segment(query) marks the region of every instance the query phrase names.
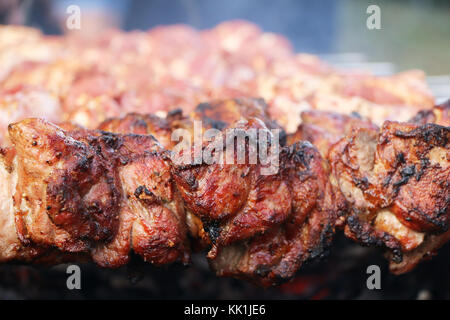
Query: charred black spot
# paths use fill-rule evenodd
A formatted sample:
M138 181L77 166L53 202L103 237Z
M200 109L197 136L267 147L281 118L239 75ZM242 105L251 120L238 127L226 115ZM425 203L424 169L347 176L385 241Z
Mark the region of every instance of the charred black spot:
M205 231L209 234L210 240L211 240L214 245L217 239L220 235L221 230L220 223L219 221L213 221L209 222L203 223Z
M347 224L350 230L359 242L364 246L372 246L383 247L389 249L393 256L392 260L397 263L399 263L403 260L402 254L401 245L396 238L387 233L383 232L376 232L370 224L362 222L356 215L350 215L347 220Z
M396 157L396 161L397 165L405 163L405 158L403 152L399 152L401 153L398 153Z
M198 184L197 180L195 176L192 172L189 172L184 178L185 181L192 190L196 190L198 188Z
M359 177L353 177L353 181L357 187L361 189L362 190L367 190L369 187L369 182L367 177L357 178Z
M139 197L143 192L143 188L144 190L145 186L140 186L134 191L136 192L134 194L136 198L140 198Z
M202 113L203 112L207 110L212 110L213 108L213 106L209 103L201 103L199 104L198 104L195 110L198 112Z
M392 177L392 175L388 175L384 180L383 182L383 186L386 187L390 184Z
M240 176L242 177L240 178L246 178L244 177L248 176L248 175L250 171L250 169L251 168L247 167L244 172L242 172Z
M430 162L428 158L424 158L422 159L421 160L421 164L420 169L417 173L416 176L416 180L419 181L423 175Z
M420 216L421 220L422 220L431 225L439 231L437 232L444 232L448 231L448 223L446 217L448 204L448 200L447 203L443 206L439 208L436 208L431 215L429 213L425 212L418 207L413 208L413 211L417 213Z
M148 190L146 186L142 185L137 188L136 189L134 193L135 197L139 199L142 194L144 194L148 196L152 196L155 194L149 190Z
M435 117L433 111L431 110L422 110L415 116L408 121L409 122L417 124L424 124L428 122L433 122Z
M415 165L410 165L412 166L407 166L405 167L400 171L401 179L393 184L394 187L397 188L407 183L408 183L409 179L416 173Z
M261 277L266 277L271 271L271 267L267 265L258 265L255 270L254 273L256 276Z
M403 254L401 250L396 248L396 249L391 250L392 254L391 260L396 263L401 263L403 260Z
M105 145L114 150L120 149L119 148L121 143L119 138L118 136L111 133L105 133L102 135L102 139L105 144Z
M320 235L320 238L318 242L313 248L310 253L310 255L307 260L310 262L316 260L320 260L324 259L329 256L330 252L329 248L330 248L332 241L334 232L334 228L331 224L327 224L323 229Z
M446 127L432 123L429 123L412 130L409 132L405 132L398 130L395 131L395 135L402 138L418 138L424 141L425 143L437 146L445 147L449 143L450 131L450 127Z
M224 130L228 125L226 122L218 120L213 119L209 117L203 117L202 119L205 123L207 127L209 126L214 129L220 130Z
M182 115L182 109L178 108L173 110L172 110L167 113L167 117L172 117Z
M312 145L308 142L298 142L288 147L288 152L291 157L295 162L300 163L307 169L309 170L310 168L310 162L314 159L314 155L311 151L311 147Z

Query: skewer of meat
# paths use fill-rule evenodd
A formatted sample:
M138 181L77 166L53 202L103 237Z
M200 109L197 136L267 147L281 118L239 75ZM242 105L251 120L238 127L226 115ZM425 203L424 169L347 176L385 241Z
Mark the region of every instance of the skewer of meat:
M120 133L88 130L65 124L58 127L41 120L28 120L9 126L14 148L2 150L2 172L5 193L2 197L2 217L6 221L1 238L5 238L3 261L16 259L29 262L42 260L58 262L65 257L72 260L74 255L88 256L100 265L114 267L127 263L131 250L158 265L180 260L187 262L186 225L192 236L200 238L203 245L209 248L208 259L217 274L244 278L263 285L275 284L292 278L304 262L324 255L337 227L344 226L349 237L366 244L384 245L392 250L393 271L406 272L425 255L448 241L448 128L434 124L420 125L387 122L380 131L368 122L358 123L357 118L332 116L334 135L348 135L334 143L326 143L320 150L326 161L311 143L295 142L295 136L288 136L288 143L281 142L276 174L262 175L263 163L226 164L219 163L177 164L170 161L168 154L151 135L164 142L166 149L174 148L169 135L176 129L194 130L193 119L204 119L205 129L214 128L223 136L227 130L259 129L269 134L269 128L278 128L267 115L266 108L260 100L238 99L201 105L188 118L175 111L165 118L132 114L120 119L112 119L102 124L101 129ZM423 215L414 215L417 206L426 203L433 207ZM408 196L415 191L420 192L424 203ZM245 158L252 156L246 141ZM326 135L311 135L315 138L328 139ZM17 228L18 236L14 237L11 226Z

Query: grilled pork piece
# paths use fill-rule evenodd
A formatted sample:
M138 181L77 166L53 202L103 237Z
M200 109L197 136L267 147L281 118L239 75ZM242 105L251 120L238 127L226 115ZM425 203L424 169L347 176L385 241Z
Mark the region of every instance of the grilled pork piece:
M103 155L91 145L80 142L65 134L61 129L45 121L34 119L29 119L9 126L9 134L15 149L17 162L16 168L18 176L14 200L17 232L23 243L31 242L47 246L54 246L64 251L74 252L85 251L94 243L98 241L106 240L114 234L117 226L118 200L118 183L114 177L114 173L112 165L107 154Z
M172 132L170 123L164 118L154 115L143 115L136 113L131 113L119 118L111 118L101 123L98 129L101 130L115 133L145 135L151 135L157 139L157 140L164 148L169 149L172 147L171 136L171 132Z
M132 251L142 256L144 260L159 265L178 261L187 262L189 257L186 241L184 208L170 176L170 162L164 150L151 135L125 135L79 129L69 132L40 119L29 119L9 126L9 132L14 148L2 150L2 183L7 183L2 190L2 216L8 227L1 230L9 240L2 257L2 261L18 260L25 261L44 255L56 249L63 255L74 252L89 254L97 264L107 267L117 267L127 263Z
M245 148L235 140L223 147L208 143L203 144L203 150L212 150L212 157L218 159L229 151L233 151L233 163L207 162L204 158L200 164L174 164L173 176L187 208L192 214L201 219L212 247L208 254L211 265L218 275L242 278L267 286L285 281L293 277L304 262L323 255L326 247L330 244L341 203L335 197L328 181L325 165L318 151L309 143L299 143L283 148L279 151L269 151L268 159L278 159L275 172L266 174L267 164L257 160L251 163L251 158L256 155L257 150L252 148L252 139L248 137L244 142ZM262 121L255 117L235 123L218 135L216 141L226 141L228 133L244 134L252 129L257 129L268 134L268 129ZM245 161L239 163L239 147ZM187 152L196 153L193 148Z
M449 203L450 199L450 128L434 124L428 124L421 126L405 123L385 122L380 131L368 128L360 128L341 140L331 148L328 159L332 170L330 179L332 184L342 192L349 204L350 211L345 228L346 235L362 244L382 246L390 249L391 270L396 273L406 272L413 268L420 260L432 254L449 239L448 228L450 217Z
M165 119L154 115L142 115L134 113L126 115L125 117L110 119L101 124L99 128L106 131L121 133L152 134L168 151L175 147L174 153L184 142L186 149L193 147L195 138L202 139L202 135L209 129L224 130L237 121L251 117L257 117L263 120L270 128L279 130L281 144L285 143L285 133L279 125L268 117L266 104L263 99L243 98L236 99L218 100L207 103L201 103L191 112L189 116L184 116L181 110L170 111ZM208 246L210 242L202 222L198 217L187 210L186 215L188 229L190 233L197 241L196 245L201 248ZM176 134L177 130L184 130L180 135ZM172 140L172 131L174 135Z
M450 100L436 106L431 110L423 110L419 112L416 116L409 120L409 122L414 123L419 125L423 125L427 123L433 123L438 124L444 126L450 126Z
M235 98L234 99L216 100L205 103L200 103L187 117L178 112L169 113L168 120L170 121L172 130L181 129L188 130L194 138L194 122L198 120L201 134L206 130L210 129L223 130L240 120L252 118L259 118L270 129L277 129L280 131L281 143L285 145L285 133L282 127L275 121L270 118L268 112L268 106L262 98Z
M377 129L378 127L368 120L362 118L357 114L353 114L349 116L332 112L324 111L312 110L310 111L304 111L301 115L302 123L298 128L296 132L288 136L288 144L292 144L298 141L308 141L317 147L323 157L326 158L330 147L346 135L350 134L355 128L368 128Z

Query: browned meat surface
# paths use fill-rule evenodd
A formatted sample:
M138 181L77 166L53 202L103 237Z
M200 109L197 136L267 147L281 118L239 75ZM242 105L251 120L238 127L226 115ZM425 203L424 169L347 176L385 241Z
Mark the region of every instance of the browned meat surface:
M102 266L113 267L121 266L129 262L131 250L141 256L144 261L150 262L155 265L162 265L178 261L185 263L189 262L189 250L186 237L186 225L184 209L181 198L172 181L170 169L170 158L151 135L125 135L121 137L113 136L114 141L104 140L115 151L117 164L117 171L121 184L121 199L119 219L119 228L112 241L96 248L93 255L94 261Z
M394 272L401 273L409 270L423 258L430 255L448 240L450 189L450 128L433 124L419 125L391 122L386 122L379 131L366 128L358 129L333 146L329 154L329 161L332 169L331 180L332 184L342 191L351 209L345 229L347 236L363 244L383 246L390 249L391 268Z
M448 129L448 103L435 107L421 71L410 71L387 77L338 71L311 55L293 53L288 41L281 36L261 31L257 26L242 21L224 22L210 30L198 31L186 26L159 27L147 32L108 32L90 39L79 36L45 36L33 29L5 26L0 28L0 145L14 147L2 149L0 159L1 195L0 235L8 240L1 244L1 261L14 260L44 262L92 258L100 265L114 267L125 264L133 251L156 265L187 260L186 225L191 235L202 239L202 244L212 246L209 257L217 273L251 279L266 285L290 278L304 261L320 254L328 243L336 223L340 225L344 195L351 210L346 233L359 241L383 244L394 250L393 260L401 261L391 268L402 273L447 241L448 147L436 145ZM211 133L222 135L230 128L286 129L279 132L281 151L276 174L262 175L262 163L223 165L201 163L193 165L172 164L170 157L183 151L176 129L187 129L189 150L196 151L194 129L201 119L200 134ZM426 126L416 130L414 125L387 123L379 134L376 126L387 120L406 121L423 109L411 122L417 125L433 123L447 127ZM41 120L27 120L13 125L7 130L9 124L32 116L41 117L62 125L58 127ZM330 161L333 171L329 179L328 165L313 146L302 140L313 142L325 160L331 147ZM292 133L286 147L284 131ZM265 101L241 97L263 97ZM355 112L365 118L354 117Z
M154 136L163 147L169 150L172 146L171 137L172 132L170 123L164 118L154 115L149 114L147 115L143 115L135 113L131 113L121 118L112 118L101 123L98 129L109 132L127 134L150 135Z
M238 98L234 99L218 100L207 103L201 103L190 113L189 117L183 116L181 112L173 112L168 114L168 120L174 133L173 150L176 154L180 146L184 149L195 148L195 139L202 138L202 135L207 135L207 131L216 130L213 134L217 134L221 130L225 130L238 121L254 117L262 119L267 127L271 129L277 129L281 146L285 144L285 132L276 122L270 119L267 113L267 105L262 99L248 98ZM188 227L191 235L200 240L199 247L204 247L210 244L210 240L200 218L187 209L187 215ZM183 130L181 133L177 134L178 130Z
M429 108L431 103L433 103L433 99L423 84L425 74L417 69L386 77L376 77L367 74L357 75L350 74L343 77L343 80L337 84L338 90L346 96L355 97L360 97L368 101L382 105L382 104L395 106L391 109L397 111L395 107L405 105L415 108Z
M45 263L90 259L104 267L118 267L128 263L132 252L155 265L189 261L188 232L195 240L194 245L209 249L208 258L216 274L247 279L266 286L289 280L305 262L325 254L336 228L345 225L345 232L350 238L367 245L378 245L390 248L391 268L396 273L406 272L424 258L430 256L448 240L449 201L448 128L434 124L422 125L386 122L381 130L369 121L356 115L350 116L315 110L302 112L302 123L295 134L289 135L286 144L284 130L268 116L268 108L262 99L236 98L199 104L187 117L175 110L164 116L133 114L104 121L98 130L88 130L74 123L64 122L58 127L42 120L30 119L8 126L13 147L2 149L0 171L2 182L1 205L3 226L0 230L2 255L0 260ZM440 122L446 106L441 104L432 111L416 117L415 122ZM268 163L258 157L265 136L268 141ZM193 133L206 134L214 133L197 148ZM180 144L175 131L184 128L190 144ZM264 135L247 136L251 130L258 130ZM200 151L203 157L196 163L193 157ZM217 141L233 143L217 147ZM242 158L236 153L244 151Z
M296 132L288 136L288 144L292 144L298 141L310 141L313 145L317 147L323 157L326 158L330 147L346 135L350 134L354 129L361 128L370 128L377 129L377 126L368 120L361 118L357 113L349 116L333 112L312 110L310 111L304 111L301 115L302 123L298 128Z
M167 119L152 115L142 115L134 113L124 116L126 117L110 119L101 124L99 128L106 131L124 133L147 134L152 134L165 148L170 149L177 146L179 140L175 134L173 142L170 135L179 128L185 130L181 140L186 138L189 146L194 145L194 128L198 133L203 134L209 129L225 129L235 122L247 118L256 116L261 118L272 128L282 130L280 126L270 119L267 114L267 106L262 99L241 98L239 99L217 100L207 103L200 104L191 112L189 117L183 116L181 110L175 110L167 115ZM210 242L205 233L201 220L190 212L188 210L187 215L187 222L190 234L196 238L202 240L204 245ZM284 133L282 132L282 138L284 138Z
M67 253L76 252L91 255L94 261L103 266L117 267L127 263L132 251L138 254L146 261L159 265L177 261L188 262L189 252L186 241L184 208L171 179L169 158L164 150L151 135L126 135L78 129L69 132L40 119L28 119L10 126L9 132L14 148L2 151L1 174L3 179L1 216L6 226L0 231L6 240L2 261L16 260L28 261L34 258L56 263L61 260L47 257L57 248L63 258Z
M270 118L267 112L269 108L263 99L249 98L235 98L237 99L217 100L211 102L199 104L190 115L191 120L200 120L206 128L212 128L222 130L241 119L258 118L264 122L269 129L282 128L277 123Z
M259 119L264 122L269 129L279 129L282 139L285 139L285 133L282 127L275 121L270 118L268 112L268 107L264 100L259 98L236 98L230 99L214 100L206 103L201 103L187 116L183 116L181 111L176 111L169 113L167 118L171 125L172 130L181 129L188 130L193 138L194 136L194 126L196 121L198 122L197 127L203 135L207 129L222 130L226 129L231 125L240 120L244 120L254 117Z
M387 77L376 77L369 74L342 74L330 76L327 82L328 86L322 86L307 99L313 109L328 111L337 111L343 114L350 115L355 112L368 119L377 125L381 125L385 120L406 121L419 111L425 109L432 109L434 102L433 98L424 84L425 76L423 72L414 70Z
M428 123L435 123L444 126L450 126L450 100L436 106L431 110L423 110L419 112L416 116L409 120L409 122L421 125Z
M42 120L30 119L9 126L9 134L16 151L18 180L14 199L17 231L22 242L31 241L40 245L53 246L65 251L79 252L87 250L92 243L111 238L117 227L118 201L118 185L114 178L114 170L107 156L100 154L93 146L73 139L56 126Z
M326 174L325 165L318 151L309 143L299 143L281 149L279 153L272 150L268 157L279 157L275 172L266 174L267 165L257 161L252 165L250 159L255 150L251 151L251 139L246 142L244 164L238 163L237 142L212 152L215 157L235 146L234 164L226 163L175 164L173 168L173 175L188 210L202 221L212 246L208 254L211 265L218 275L231 276L248 279L263 285L269 285L285 281L293 277L303 263L324 253L325 248L330 244L335 224L339 214L339 201L334 196ZM238 122L229 127L229 130L247 130L251 129L268 130L262 121L256 118L251 118L243 122ZM221 131L220 136L225 139L226 131ZM210 144L206 143L203 148L210 148Z

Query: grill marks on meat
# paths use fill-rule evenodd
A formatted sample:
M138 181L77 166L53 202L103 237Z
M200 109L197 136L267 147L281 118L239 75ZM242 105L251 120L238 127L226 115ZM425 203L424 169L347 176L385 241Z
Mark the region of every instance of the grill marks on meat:
M366 128L360 128L334 145L329 152L329 160L332 172L330 179L334 186L342 191L351 209L345 229L347 236L363 244L384 246L390 249L391 269L398 273L408 271L426 255L439 248L444 242L437 234L442 234L446 240L450 215L449 207L450 197L450 169L449 164L450 154L449 147L450 129L436 124L428 124L421 126L405 123L388 122L387 121L379 131Z
M75 131L66 131L43 120L29 119L9 126L9 133L15 148L2 152L2 173L7 181L16 181L15 191L7 190L2 205L2 215L11 226L11 217L15 218L16 239L10 234L10 254L2 256L2 260L28 260L21 252L33 250L32 255L39 256L41 248L51 251L90 253L94 261L103 266L118 267L126 263L132 250L142 256L144 260L160 265L177 261L187 262L189 257L186 245L184 213L181 199L177 194L170 176L170 164L164 150L151 135L125 135L79 129L75 127ZM13 201L8 200L12 194Z
M173 176L189 211L201 219L212 247L208 254L211 265L218 275L244 278L266 286L282 282L292 278L303 263L324 253L324 249L330 244L338 211L325 168L325 164L317 150L310 144L305 142L282 148L279 154L275 153L268 155L279 157L275 174L266 175L263 171L264 165L259 161L252 165L248 160L251 152L247 141L245 152L246 163L239 165L234 157L234 164L220 163L192 165L173 165ZM252 118L231 125L228 129L254 129L267 130L265 124L259 119ZM225 131L221 131L224 139ZM204 149L209 144L205 142Z

